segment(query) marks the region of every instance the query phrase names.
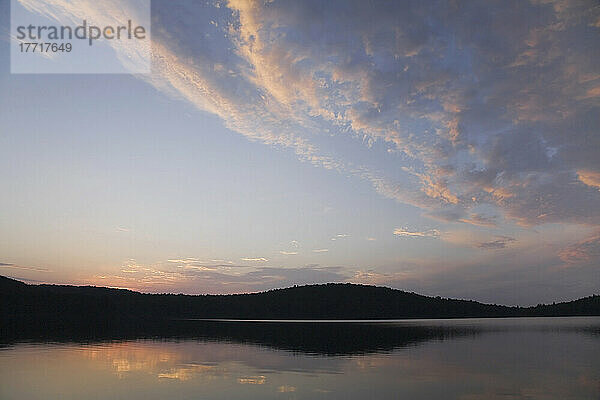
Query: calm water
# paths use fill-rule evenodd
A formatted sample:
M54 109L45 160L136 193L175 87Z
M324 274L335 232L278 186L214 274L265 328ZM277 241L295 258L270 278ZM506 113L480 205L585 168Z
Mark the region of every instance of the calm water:
M381 323L348 322L344 323L226 322L188 321L186 327L155 338L121 338L113 332L109 338L53 337L53 343L9 343L0 348L0 399L17 399L287 399L557 399L600 399L600 318L538 318L534 319L423 321L400 321Z

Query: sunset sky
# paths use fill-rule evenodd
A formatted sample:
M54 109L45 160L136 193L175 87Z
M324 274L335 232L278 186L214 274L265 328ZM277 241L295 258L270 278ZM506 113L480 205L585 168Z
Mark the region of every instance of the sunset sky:
M152 74L10 74L10 0L0 0L0 237L0 274L32 282L103 285L151 292L216 293L249 292L306 283L347 282L382 285L421 293L509 304L532 304L572 299L600 292L600 6L597 1L278 1L210 1L152 0ZM68 0L19 0L20 6L43 20L82 19ZM128 1L81 0L78 6L98 20L109 19Z

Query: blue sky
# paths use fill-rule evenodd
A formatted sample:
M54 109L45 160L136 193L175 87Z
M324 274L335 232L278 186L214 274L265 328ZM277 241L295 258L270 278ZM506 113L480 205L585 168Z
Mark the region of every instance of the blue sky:
M384 285L422 293L512 304L523 304L570 299L594 293L600 286L600 135L599 8L595 2L401 2L198 2L153 0L152 5L152 74L10 74L9 38L5 27L0 49L0 177L5 192L0 198L0 274L34 281L114 286L154 292L227 293L333 281ZM19 3L38 18L76 19L84 8L89 18L112 18L124 2L79 2L23 0ZM9 3L1 1L2 26L9 26Z

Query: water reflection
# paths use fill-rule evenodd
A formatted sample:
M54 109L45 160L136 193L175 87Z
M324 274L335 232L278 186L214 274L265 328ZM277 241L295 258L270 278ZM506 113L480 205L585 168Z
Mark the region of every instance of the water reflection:
M81 329L73 325L64 326L24 328L15 329L8 334L0 335L0 340L7 344L27 341L40 342L75 342L84 343L105 341L144 339L191 339L211 341L257 344L283 350L322 355L350 355L389 351L431 340L442 340L465 335L475 335L481 333L481 327L469 325L451 324L429 324L422 322L407 321L401 322L355 322L351 323L333 322L267 322L263 321L245 322L189 320L176 320L166 324L162 323L158 324L149 323L132 326L115 325L98 327L92 330L88 325Z
M600 338L594 335L600 325L599 318L582 319L499 321L426 321L389 324L339 324L313 329L333 330L340 337L343 331L360 334L363 341L371 333L373 342L393 344L393 348L365 345L359 347L347 338L343 339L351 348L343 353L340 346L317 347L306 337L290 342L292 334L283 334L285 330L297 331L298 326L287 324L242 324L239 335L233 334L235 323L226 326L227 338L220 340L212 333L206 336L108 341L89 343L15 343L0 351L0 399L87 399L91 398L164 399L266 399L270 398L303 399L323 398L330 399L398 398L417 399L600 399ZM400 339L389 340L395 329ZM417 335L409 340L409 332ZM284 335L278 341L275 334ZM379 351L361 351L375 348Z

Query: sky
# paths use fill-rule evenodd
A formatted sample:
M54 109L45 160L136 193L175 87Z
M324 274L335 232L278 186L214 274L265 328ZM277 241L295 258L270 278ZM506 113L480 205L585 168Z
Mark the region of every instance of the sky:
M569 300L600 292L600 5L595 1L299 1L152 1L152 70L151 74L10 74L10 1L0 0L0 262L0 274L32 282L109 286L145 291L195 294L252 292L300 284L345 282L381 285L421 293L512 305ZM18 0L19 6L41 20L58 21L89 17L101 21L114 17L127 1ZM125 50L116 46L107 53L122 55Z

